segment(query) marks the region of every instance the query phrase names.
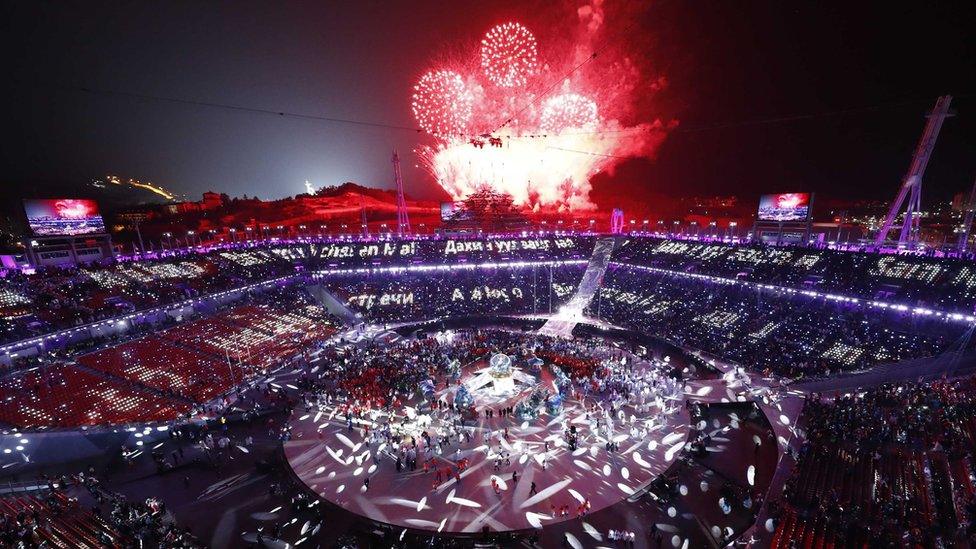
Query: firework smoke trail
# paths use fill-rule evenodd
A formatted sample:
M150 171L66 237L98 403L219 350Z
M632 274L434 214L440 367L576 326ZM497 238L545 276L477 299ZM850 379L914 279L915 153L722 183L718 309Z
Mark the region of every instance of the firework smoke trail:
M511 195L517 204L535 207L578 210L592 209L590 178L601 171L609 171L625 157L652 156L675 123L623 123L631 114L636 94L653 92L665 81L660 76L650 87L625 50L612 48L600 64L584 62L595 52L595 41L604 30L606 19L601 0L577 8L577 32L537 41L528 28L518 23L504 23L488 30L480 42L480 50L429 70L415 88L413 110L423 128L437 137L435 145L425 145L416 150L422 167L457 200L486 186ZM433 98L418 111L418 98L430 97L431 81L435 81ZM501 138L501 147L491 145L483 135Z

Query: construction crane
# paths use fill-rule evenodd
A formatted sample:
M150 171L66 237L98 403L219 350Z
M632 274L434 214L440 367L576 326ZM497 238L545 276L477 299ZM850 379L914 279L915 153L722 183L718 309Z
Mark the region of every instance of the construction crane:
M934 108L929 115L923 134L915 150L909 170L906 175L899 191L876 237L875 246L880 247L884 245L907 197L907 206L905 210L898 243L899 248L914 248L918 241L921 209L921 187L922 179L942 125L949 112L949 107L952 97L946 94L938 98Z
M402 235L411 231L411 228L403 188L403 184L398 153L394 149L392 160L394 171L397 195L397 225L398 235Z
M968 240L974 217L974 211L976 211L976 181L974 181L968 200L965 206L965 215L958 241L957 250L961 253L966 253L968 246Z

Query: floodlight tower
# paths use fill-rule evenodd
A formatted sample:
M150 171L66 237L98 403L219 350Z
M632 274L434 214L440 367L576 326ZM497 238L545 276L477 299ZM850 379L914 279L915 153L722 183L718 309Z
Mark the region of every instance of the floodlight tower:
M622 234L624 226L624 214L622 209L616 208L612 210L611 221L611 234Z
M905 177L901 187L876 237L875 246L879 247L883 246L906 199L908 199L897 247L913 247L918 243L921 208L920 201L922 179L943 122L949 114L949 107L952 97L946 94L938 98L935 107L929 115L924 131L914 153L910 168Z
M361 236L369 236L369 232L367 220L365 204L364 197L362 190L360 190L359 194L361 209Z
M397 194L397 223L398 235L402 235L410 232L411 228L403 189L403 184L398 153L394 149L392 160L394 171Z
M976 181L974 181L968 200L965 205L965 215L960 234L957 246L957 250L963 253L967 251L968 245L968 239L971 229L976 208Z

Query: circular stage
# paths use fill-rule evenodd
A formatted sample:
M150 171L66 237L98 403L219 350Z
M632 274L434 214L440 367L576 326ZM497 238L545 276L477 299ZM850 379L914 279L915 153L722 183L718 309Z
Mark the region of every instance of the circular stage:
M560 402L552 402L562 378L561 369L541 360L521 361L494 354L463 366L448 367L423 398L424 387L391 411L374 410L348 417L342 403L321 403L295 410L291 419L291 439L284 444L285 457L295 473L315 494L342 508L372 520L409 529L459 533L500 532L544 527L605 508L640 492L670 465L687 440L690 423L679 383L663 375L664 364L653 364L613 349L607 349L628 380L640 379L644 390L628 403L611 389L584 395L575 390L567 392ZM464 413L453 412L449 404L457 402ZM431 400L442 403L432 409Z

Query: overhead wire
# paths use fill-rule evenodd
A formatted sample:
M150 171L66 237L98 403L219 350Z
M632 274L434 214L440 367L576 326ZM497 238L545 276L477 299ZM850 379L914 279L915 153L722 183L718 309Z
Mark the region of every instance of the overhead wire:
M422 134L430 134L421 128L350 118L344 118L224 103L86 86L74 86L59 84L38 84L63 90L102 95L115 96L175 104L297 119L410 132ZM555 134L557 136L604 135L635 134L663 131L686 134L744 127L766 125L833 117L881 110L928 102L931 98L917 98L907 100L818 112L756 118L736 121L663 130L659 125L640 127ZM574 73L610 45L608 41L541 94L524 106L498 128L502 128L532 104L546 95L565 78ZM588 155L622 159L633 159L642 157L616 155L550 146L546 148ZM548 138L555 136L549 134L507 135L507 140L522 139ZM964 99L975 97L976 93L955 94L953 99ZM462 138L477 138L481 136L458 136Z
M349 118L345 118L255 107L167 96L85 86L73 86L58 84L47 84L47 86L69 91L73 91L92 94L115 96L190 106L209 108L298 119L360 126L402 131L410 131L416 133L429 133L421 128Z

